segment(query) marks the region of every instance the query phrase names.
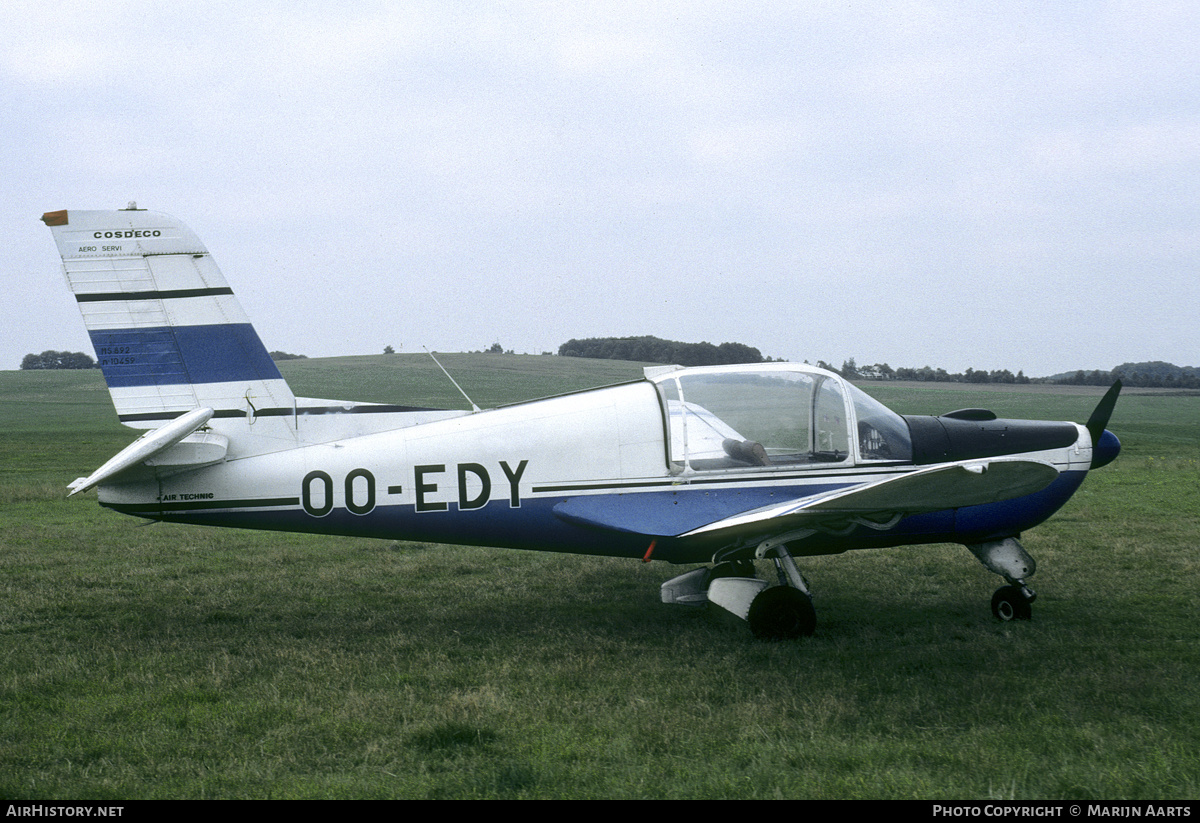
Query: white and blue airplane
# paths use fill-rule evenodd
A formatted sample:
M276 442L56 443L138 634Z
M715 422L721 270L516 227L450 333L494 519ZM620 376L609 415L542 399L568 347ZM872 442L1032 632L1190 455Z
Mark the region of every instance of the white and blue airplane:
M51 211L41 218L51 229L121 422L146 433L94 472L69 484L70 495L97 487L101 506L151 520L233 527L503 547L706 564L662 584L663 602L691 605L715 604L746 620L756 637L786 638L810 635L816 625L811 594L792 558L911 544L954 543L966 545L987 568L1007 580L991 600L994 614L1002 620L1029 619L1034 595L1027 582L1036 566L1017 538L1058 511L1091 470L1115 460L1121 444L1106 428L1121 386L1112 386L1086 424L1000 419L984 409L966 409L939 416L901 416L830 371L789 363L692 368L650 367L638 381L481 411L443 410L296 397L285 382L205 246L180 220L131 206L121 211ZM754 560L773 560L778 584L757 578Z

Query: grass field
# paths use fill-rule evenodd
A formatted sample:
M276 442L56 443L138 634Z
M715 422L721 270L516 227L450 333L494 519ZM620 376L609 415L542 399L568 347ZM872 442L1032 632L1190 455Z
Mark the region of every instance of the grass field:
M101 510L93 492L68 502L64 489L133 439L117 422L98 372L0 372L0 797L30 799L434 797L1183 799L1200 797L1200 586L1200 397L1127 393L1109 424L1125 445L1119 461L1095 473L1062 512L1023 540L1039 563L1033 621L1000 625L991 616L988 600L1000 582L960 546L921 546L801 560L815 591L818 634L802 642L761 643L736 621L659 604L657 586L680 568L598 558L152 524ZM396 356L284 362L281 367L299 395L462 407L464 402L427 357ZM506 355L444 355L442 360L477 403L486 406L639 377L636 364ZM1007 416L1086 420L1101 390L868 385L867 390L904 414L982 405Z

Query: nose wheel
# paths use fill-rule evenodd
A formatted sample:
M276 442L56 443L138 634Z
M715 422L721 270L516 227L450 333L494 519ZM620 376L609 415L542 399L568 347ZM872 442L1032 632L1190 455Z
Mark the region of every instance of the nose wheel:
M991 603L992 611L995 617L1003 622L1015 620L1031 620L1032 612L1031 604L1036 596L1031 590L1024 586L1011 585L999 588L994 594Z

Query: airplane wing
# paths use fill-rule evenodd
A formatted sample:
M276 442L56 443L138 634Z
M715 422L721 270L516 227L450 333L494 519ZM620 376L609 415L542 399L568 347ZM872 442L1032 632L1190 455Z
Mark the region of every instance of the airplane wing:
M563 520L588 527L655 537L670 537L682 543L717 546L761 540L805 527L836 531L855 522L884 530L896 524L902 516L997 502L1040 491L1058 477L1058 470L1046 462L1023 460L993 459L968 461L920 469L869 483L847 486L747 510L739 506L737 495L681 494L677 491L573 497L556 504L552 511Z
M680 539L728 540L767 536L810 526L824 528L853 521L879 524L882 529L898 520L899 516L972 506L1001 501L1034 493L1046 487L1058 477L1058 470L1048 463L1026 460L992 460L964 462L927 468L865 485L763 507L715 521L678 535Z

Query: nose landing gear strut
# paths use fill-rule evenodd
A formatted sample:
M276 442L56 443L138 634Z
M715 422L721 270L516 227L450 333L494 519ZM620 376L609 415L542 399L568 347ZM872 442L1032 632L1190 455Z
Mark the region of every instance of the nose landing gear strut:
M1001 587L994 593L991 604L994 616L1001 621L1024 620L1032 619L1032 606L1037 594L1026 584L1026 579L1036 572L1036 562L1024 549L1016 538L1011 537L1001 540L967 546L986 568L1006 579L1008 585Z

